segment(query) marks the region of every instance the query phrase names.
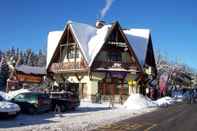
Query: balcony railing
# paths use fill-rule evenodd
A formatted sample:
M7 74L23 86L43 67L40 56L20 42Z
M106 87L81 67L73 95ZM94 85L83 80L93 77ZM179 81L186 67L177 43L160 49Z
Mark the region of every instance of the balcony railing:
M87 67L85 63L83 62L85 61L82 61L78 62L71 62L57 63L53 63L51 66L50 70L53 72L62 72L77 71L82 70L82 71L87 69Z
M107 68L116 69L127 69L125 70L132 69L136 69L136 64L135 63L123 62L119 62L105 61L95 61L94 64L94 69L98 68L102 68L109 69Z

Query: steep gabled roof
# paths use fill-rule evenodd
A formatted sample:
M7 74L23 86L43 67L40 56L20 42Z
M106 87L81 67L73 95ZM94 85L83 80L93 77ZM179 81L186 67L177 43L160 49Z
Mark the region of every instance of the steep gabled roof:
M46 67L48 67L51 60L57 47L61 37L63 33L63 31L51 31L53 32L49 32L48 36L47 47L47 62Z
M112 27L112 25L104 25L102 28L98 29L96 27L86 24L74 22L69 21L66 26L65 30L67 29L66 28L70 27L71 31L74 36L76 41L79 46L86 61L90 68L95 58L101 49L103 45L106 41L106 36L107 38L108 34ZM150 34L150 30L146 29L130 29L128 30L122 30L134 52L138 60L138 61L142 68L145 64L146 55ZM62 38L63 31L59 31L57 32L50 32L48 38L47 62L47 69L49 65L51 61L52 57L54 54L59 42Z
M135 53L136 54L141 66L143 67L145 65L145 61L147 49L150 35L150 30L146 29L130 29L128 30L124 30L124 32L130 44L133 48Z
M96 28L92 26L85 24L73 22L69 24L75 37L79 45L86 60L89 66L90 67L93 61L103 44L104 44L106 35L109 29L109 26L105 25L103 28L99 29Z
M39 67L24 65L19 65L17 66L16 67L16 71L19 71L24 73L27 74L41 75L45 75L46 73L46 69L43 67Z

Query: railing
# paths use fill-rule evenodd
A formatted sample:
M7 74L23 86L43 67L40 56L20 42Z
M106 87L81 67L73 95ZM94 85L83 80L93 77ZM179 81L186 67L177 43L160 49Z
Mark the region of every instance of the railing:
M68 71L68 72L72 70L83 70L87 69L87 67L84 61L79 61L81 62L71 62L57 63L53 63L51 66L50 70L53 72L64 72Z
M132 69L136 68L136 64L135 63L123 62L118 62L104 61L95 61L93 67L95 68L93 69L100 68L107 68L105 69L110 68L117 69L115 68L121 69L119 68L126 69Z

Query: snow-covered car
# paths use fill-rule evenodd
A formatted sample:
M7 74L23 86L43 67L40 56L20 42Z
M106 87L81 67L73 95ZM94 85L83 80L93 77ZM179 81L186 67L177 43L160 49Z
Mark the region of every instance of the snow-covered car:
M0 120L2 118L6 118L15 117L19 114L21 109L20 108L17 104L6 101L0 94Z

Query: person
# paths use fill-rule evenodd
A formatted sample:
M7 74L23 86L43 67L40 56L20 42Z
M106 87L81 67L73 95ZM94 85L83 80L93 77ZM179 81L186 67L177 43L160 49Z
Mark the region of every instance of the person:
M190 91L190 98L191 96L190 100L190 104L193 104L194 102L194 92L192 88Z
M100 104L101 104L101 95L98 91L96 94L96 102Z
M112 108L113 110L114 106L114 96L112 94L110 97L109 108Z

